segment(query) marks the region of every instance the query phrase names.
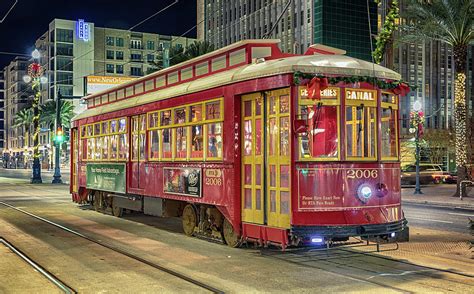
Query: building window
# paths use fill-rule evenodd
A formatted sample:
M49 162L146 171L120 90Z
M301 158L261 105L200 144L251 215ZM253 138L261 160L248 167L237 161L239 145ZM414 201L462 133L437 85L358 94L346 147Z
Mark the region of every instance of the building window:
M147 61L149 62L153 62L154 60L154 55L152 54L147 54Z
M69 85L73 85L73 76L72 72L57 72L57 79L56 83L58 84Z
M142 70L142 68L136 67L131 67L131 75L134 76L141 76L143 75Z
M110 46L114 46L114 37L108 36L106 36L106 45Z
M107 50L106 53L106 58L109 59L114 59L114 51L112 50Z
M124 55L123 51L116 51L115 54L116 59L118 60L122 60L124 59Z
M62 42L73 43L73 32L72 30L62 29L58 29L60 28L56 29L57 39L58 42Z
M131 45L129 46L133 49L143 49L142 46L141 40L131 40Z
M112 64L107 64L106 67L106 72L109 73L114 73L114 65Z
M131 60L134 61L141 61L142 59L142 55L137 53L132 53L131 56Z
M153 41L147 41L147 49L150 50L155 50L155 42Z
M119 74L123 74L123 65L116 65L116 73Z
M119 37L117 37L116 40L116 46L121 47L125 46L124 45L124 39Z
M69 56L73 56L73 44L71 44L57 43L56 46L57 51L57 55Z

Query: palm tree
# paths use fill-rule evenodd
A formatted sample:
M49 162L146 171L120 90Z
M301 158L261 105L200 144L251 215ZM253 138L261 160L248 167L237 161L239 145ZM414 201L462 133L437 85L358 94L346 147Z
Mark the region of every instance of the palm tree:
M40 121L44 124L48 126L52 125L56 119L56 101L51 100L40 106ZM65 128L69 129L70 127L71 120L74 115L74 105L70 101L60 100L60 111L61 125Z
M406 24L402 26L403 40L408 41L436 40L447 44L452 47L455 70L455 93L454 97L455 111L455 150L458 179L457 191L455 195L459 195L460 191L460 181L467 179L468 144L467 111L466 85L467 51L469 43L474 40L474 34L473 30L474 20L474 0L408 0L407 12L403 17L407 20Z
M16 127L21 127L23 130L24 134L24 138L28 138L29 130L33 122L33 112L31 108L24 108L17 112L14 118L14 122L12 126L13 127L18 128Z
M205 54L214 51L214 45L210 43L207 41L194 41L194 43L190 44L186 49L184 53L185 56L189 59L191 59Z

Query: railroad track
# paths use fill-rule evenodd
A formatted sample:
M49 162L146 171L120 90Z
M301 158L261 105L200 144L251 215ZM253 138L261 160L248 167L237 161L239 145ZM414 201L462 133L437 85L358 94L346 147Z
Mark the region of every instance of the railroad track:
M52 273L36 262L34 261L18 248L14 245L2 237L0 237L0 243L2 244L17 256L27 263L29 265L48 280L65 293L68 294L74 294L78 292L72 288L62 281Z
M330 255L327 250L317 250L305 248L298 248L284 252L275 250L263 249L260 252L261 255L301 266L315 268L341 275L363 282L386 288L403 293L408 293L412 292L399 287L390 285L382 281L377 281L377 277L386 277L390 276L405 281L410 281L409 275L417 275L432 278L441 273L452 275L462 278L474 279L474 275L469 274L447 269L442 269L416 264L403 260L399 260L384 256L373 254L375 252L368 252L356 251L350 247L337 248L330 249L331 253ZM448 279L442 279L447 282L451 282L455 284L472 285L472 283L464 283L458 280ZM375 268L384 268L388 270L392 270L392 273L380 273ZM356 259L361 257L368 257L358 264ZM363 272L366 276L349 273L354 272ZM407 268L404 270L400 270L400 265ZM380 259L382 263L375 262ZM341 269L347 272L341 273ZM439 288L438 291L446 291ZM386 261L390 262L388 265Z
M200 281L186 275L165 267L157 263L148 260L120 248L118 248L105 242L93 238L77 231L37 215L2 201L0 201L0 205L7 207L24 214L62 230L81 238L108 249L132 259L139 262L182 280L206 290L207 290L213 293L224 293L224 290L219 289Z

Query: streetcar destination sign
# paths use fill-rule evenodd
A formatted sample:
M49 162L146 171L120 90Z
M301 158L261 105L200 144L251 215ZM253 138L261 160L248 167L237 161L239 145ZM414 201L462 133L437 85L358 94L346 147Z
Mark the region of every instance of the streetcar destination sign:
M105 191L121 193L126 193L126 173L125 164L119 163L116 164L88 163L86 167L86 187L91 189L95 189Z
M346 92L346 99L351 100L375 101L374 93L373 91L355 90L346 89L345 94Z

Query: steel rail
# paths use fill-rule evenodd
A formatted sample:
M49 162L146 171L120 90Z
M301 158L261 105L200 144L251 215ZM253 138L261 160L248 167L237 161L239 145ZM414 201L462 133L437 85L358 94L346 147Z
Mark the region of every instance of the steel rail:
M11 251L32 267L56 286L67 294L73 294L78 293L74 289L69 286L53 274L40 265L34 261L19 249L11 243L4 238L0 236L0 242Z
M102 241L93 238L54 222L14 206L0 200L0 204L27 215L65 231L96 244L140 262L173 276L214 293L224 293L224 291L211 286L187 276L183 274L158 264L150 261L126 251L123 249L117 248Z

